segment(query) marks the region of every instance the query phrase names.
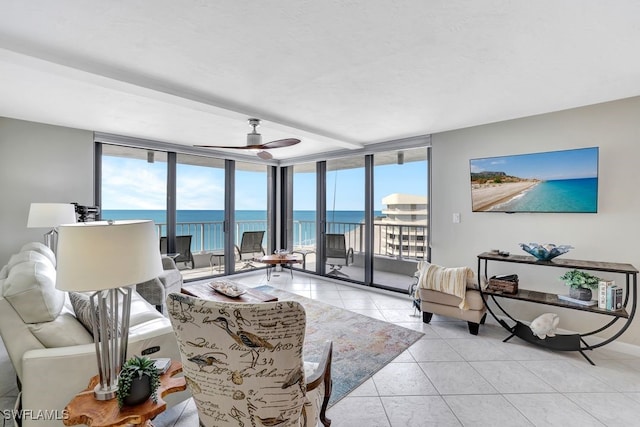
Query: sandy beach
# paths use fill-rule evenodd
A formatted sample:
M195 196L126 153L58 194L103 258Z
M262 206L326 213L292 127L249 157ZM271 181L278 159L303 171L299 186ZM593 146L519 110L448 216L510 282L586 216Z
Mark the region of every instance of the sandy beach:
M472 186L472 203L474 211L485 211L489 210L494 206L507 201L524 191L538 184L538 181L529 181L525 182L508 183L494 184L476 184Z

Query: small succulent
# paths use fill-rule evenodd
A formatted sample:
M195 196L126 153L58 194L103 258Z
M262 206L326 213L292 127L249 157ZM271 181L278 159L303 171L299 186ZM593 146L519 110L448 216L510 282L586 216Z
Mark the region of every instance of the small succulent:
M151 397L154 403L158 402L157 391L160 385L160 377L157 369L155 365L155 361L148 357L135 355L125 362L118 377L118 388L116 394L120 407L124 406L124 400L129 394L133 380L137 378L141 378L145 375L149 376L151 383L151 388L152 392Z
M597 289L599 282L601 279L591 274L575 269L567 272L559 278L563 280L567 286L574 288L580 288Z

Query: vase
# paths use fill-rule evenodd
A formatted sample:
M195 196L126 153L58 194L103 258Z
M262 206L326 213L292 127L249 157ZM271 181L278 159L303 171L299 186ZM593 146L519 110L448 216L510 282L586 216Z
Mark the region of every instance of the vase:
M124 405L131 406L140 404L146 401L150 397L152 393L151 386L151 379L148 375L144 375L140 378L134 378L132 381L129 394L123 399Z
M569 296L572 298L585 301L590 301L592 297L592 293L591 289L581 287L577 288L570 287L570 291Z

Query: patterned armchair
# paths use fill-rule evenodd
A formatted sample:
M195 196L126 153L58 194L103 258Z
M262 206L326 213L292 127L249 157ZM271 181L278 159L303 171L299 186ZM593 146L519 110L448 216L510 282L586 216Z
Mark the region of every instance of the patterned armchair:
M193 395L201 425L206 427L221 426L317 426L320 422L326 427L331 423L325 413L331 390L330 369L333 343L327 342L320 362L313 364L304 362L302 357L306 322L306 315L303 306L293 300L255 304L228 303L205 300L181 294L172 293L167 296L167 309L176 334L188 387Z

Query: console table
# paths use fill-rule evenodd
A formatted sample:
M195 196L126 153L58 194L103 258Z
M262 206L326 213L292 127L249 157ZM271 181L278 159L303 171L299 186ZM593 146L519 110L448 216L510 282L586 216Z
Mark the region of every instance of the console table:
M483 278L488 282L488 262L500 262L524 264L540 267L549 267L597 271L616 274L624 277L625 288L623 308L618 310L611 310L601 309L596 306L586 306L559 299L557 294L521 289L515 294L508 294L487 289L480 291L486 304L490 298L497 308L509 319L516 323L511 327L505 319L500 318L487 303L487 309L500 325L512 334L503 341L505 342L516 336L526 341L549 349L561 351L578 351L594 366L593 362L583 351L591 350L605 345L617 339L630 325L635 314L637 299L637 282L638 270L630 264L576 260L557 258L550 261L540 261L531 256L510 255L505 257L495 253L486 252L478 255L478 281ZM541 339L534 335L528 325L522 323L509 313L499 302L499 298L504 298L555 306L567 309L584 311L602 316L603 321L601 326L593 330L582 333L568 334L558 334L554 337L549 337ZM596 344L588 344L583 338L597 334L614 326L619 321L621 321L612 336Z

